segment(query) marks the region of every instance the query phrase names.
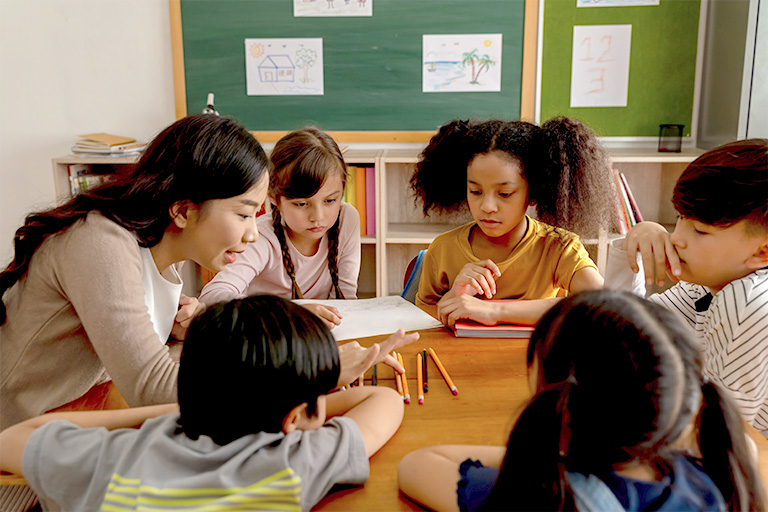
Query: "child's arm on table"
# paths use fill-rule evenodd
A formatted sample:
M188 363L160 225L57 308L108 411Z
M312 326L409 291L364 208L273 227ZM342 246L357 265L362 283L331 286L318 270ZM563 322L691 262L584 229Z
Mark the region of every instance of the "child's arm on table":
M505 448L501 446L469 445L440 445L423 448L409 453L401 461L398 468L398 480L400 490L411 499L431 509L443 511L458 511L458 504L456 492L460 478L459 465L467 459L479 460L486 467L500 467L505 453Z
M341 415L353 419L357 424L362 434L367 454L369 458L381 448L394 434L398 429L402 421L404 413L404 406L402 398L397 392L390 388L378 386L357 387L327 395L326 404L328 418Z
M654 279L654 266L656 280L659 286L663 286L667 275L675 282L679 281L681 271L680 260L675 248L671 242L670 235L663 226L657 223L645 221L638 224L631 228L626 237L624 249L626 250L628 263L633 272L637 273L639 270L636 259L636 253L640 251L647 285L652 284Z
M23 453L29 438L36 429L51 421L60 420L66 420L82 428L104 427L110 430L121 428L132 428L139 427L148 419L163 415L178 413L179 409L177 404L164 404L149 406L114 410L94 411L85 411L50 413L26 420L10 427L0 433L0 470L22 475L21 467Z
M331 329L340 324L342 317L337 308L321 304L315 303L313 304L302 304L303 307L311 312L321 319L326 326Z
M510 323L526 325L535 325L546 312L560 299L556 298L521 300L512 299L492 302L482 300L468 294L456 296L447 294L437 304L438 319L446 325L452 328L458 319L467 318L486 325L494 325L498 323ZM577 271L572 277L569 288L569 293L593 289L600 289L603 285L603 279L597 270L592 267L586 267Z

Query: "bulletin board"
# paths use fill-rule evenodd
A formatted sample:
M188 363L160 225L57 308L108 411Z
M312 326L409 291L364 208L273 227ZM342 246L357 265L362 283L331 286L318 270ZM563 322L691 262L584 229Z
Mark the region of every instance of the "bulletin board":
M439 126L455 118L533 118L537 0L373 0L373 17L294 17L292 0L170 0L177 117L200 111L205 107L207 93L214 92L217 112L235 117L251 131L273 135L260 138L266 141L287 131L311 124L327 131L346 134L345 141L425 141ZM422 92L422 35L427 34L485 34L502 33L501 92ZM246 91L245 56L244 40L248 38L283 38L288 37L323 38L324 94L320 96L247 96Z
M699 0L660 0L658 5L607 7L577 7L577 0L544 0L541 67L540 119L545 120L559 114L580 119L588 123L601 136L643 137L648 136L659 137L659 124L683 124L685 137L691 136L693 120L699 21L701 5ZM627 107L584 107L574 108L570 107L571 70L574 41L574 26L591 25L616 25L631 24L631 42ZM602 4L621 3L608 0Z

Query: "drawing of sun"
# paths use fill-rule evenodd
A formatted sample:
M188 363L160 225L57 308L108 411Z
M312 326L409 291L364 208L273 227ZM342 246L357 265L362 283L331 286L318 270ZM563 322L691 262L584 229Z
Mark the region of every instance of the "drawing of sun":
M250 53L254 58L258 58L264 54L264 48L263 44L259 43L256 43L251 45L249 49Z
M484 46L486 47L490 47L492 45L492 41L490 40L485 40L484 42Z

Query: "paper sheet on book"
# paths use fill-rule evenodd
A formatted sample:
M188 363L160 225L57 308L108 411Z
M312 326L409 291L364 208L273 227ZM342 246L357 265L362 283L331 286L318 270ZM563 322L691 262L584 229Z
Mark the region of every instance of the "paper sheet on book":
M332 333L337 341L349 340L377 335L394 333L400 328L409 331L442 327L440 322L413 304L399 296L389 296L367 299L348 300L328 299L324 300L308 299L298 299L293 301L298 304L306 304L317 303L335 307L339 310L342 317L341 324L332 329Z

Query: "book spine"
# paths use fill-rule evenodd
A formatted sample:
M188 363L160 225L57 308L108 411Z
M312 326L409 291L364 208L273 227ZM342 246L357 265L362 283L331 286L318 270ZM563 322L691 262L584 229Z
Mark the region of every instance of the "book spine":
M356 167L356 197L358 209L360 216L360 225L361 237L366 235L367 218L366 201L366 171L364 167Z
M367 236L375 236L376 232L375 199L375 167L366 167L366 232Z
M628 196L626 191L621 180L619 172L617 170L616 175L619 182L619 187L620 187L623 204L628 217L629 223L629 228L633 227L636 223L636 221L628 199Z
M346 201L357 209L356 192L356 168L353 166L347 166L347 179L345 191L346 197Z
M612 175L614 179L614 186L616 198L616 206L618 214L618 225L619 233L623 235L627 234L630 226L628 217L622 196L622 188L619 179L617 169L612 169Z
M629 185L625 175L621 172L618 173L620 177L626 193L629 203L634 215L636 222L643 222L643 218L640 211L637 203Z

